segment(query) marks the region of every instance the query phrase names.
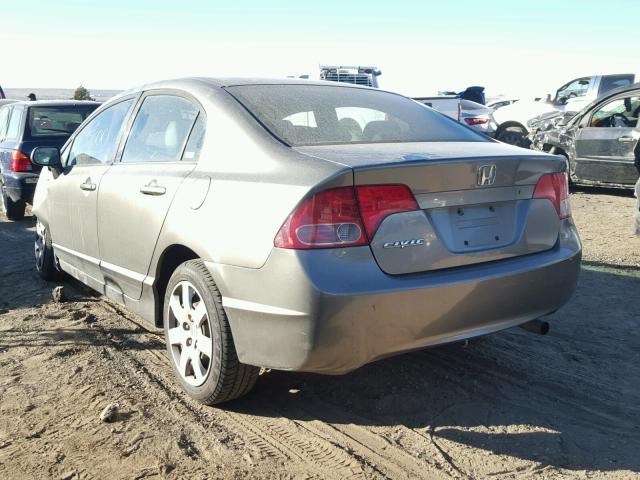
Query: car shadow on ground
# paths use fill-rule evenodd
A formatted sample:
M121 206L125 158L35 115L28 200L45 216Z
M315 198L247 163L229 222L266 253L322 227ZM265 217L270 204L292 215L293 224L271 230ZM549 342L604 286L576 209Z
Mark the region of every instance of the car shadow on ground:
M546 336L537 336L517 328L472 341L468 347L454 344L386 359L363 367L345 376L326 376L272 371L262 375L254 393L224 408L255 415L281 417L293 420L319 420L337 425L359 425L369 427L401 427L394 437L386 438L391 442L403 442L403 428L412 430L435 442L452 456L471 448L569 470L629 470L640 473L640 457L636 454L640 440L640 370L638 366L640 346L640 276L633 270L618 271L613 266L589 265L583 269L578 289L570 304L549 317L552 331Z

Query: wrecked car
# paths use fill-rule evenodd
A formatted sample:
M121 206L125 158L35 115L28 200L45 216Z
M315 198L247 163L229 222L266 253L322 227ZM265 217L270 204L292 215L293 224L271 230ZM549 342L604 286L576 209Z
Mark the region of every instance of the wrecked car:
M529 122L531 148L549 153L562 155L568 160L570 168L570 180L574 184L627 188L633 188L640 173L640 126L637 121L640 116L640 82L613 91L592 103L575 115L570 112L560 112L539 116Z

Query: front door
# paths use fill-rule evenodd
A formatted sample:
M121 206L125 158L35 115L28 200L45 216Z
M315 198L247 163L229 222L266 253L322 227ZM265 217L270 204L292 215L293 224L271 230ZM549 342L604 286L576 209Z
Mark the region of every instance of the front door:
M196 140L203 135L204 118L195 102L180 96L164 93L149 93L143 99L119 159L101 180L98 208L101 267L108 294L118 300L123 300L122 295L136 300L141 296L143 281L147 274L158 237L171 203L180 184L196 166L194 151Z
M47 198L50 205L50 231L56 253L64 269L92 287L98 288L102 282L102 277L99 267L99 258L97 220L97 202L102 178L109 168L116 152L124 122L134 102L134 98L129 98L108 108L97 115L77 133L63 155L64 167L62 173L47 183Z
M630 96L616 99L595 110L588 122L584 127L578 130L575 145L576 151L575 174L580 179L595 182L601 182L613 184L622 184L632 186L638 178L638 173L634 164L636 149L640 137L640 133L637 128L640 111L640 96Z

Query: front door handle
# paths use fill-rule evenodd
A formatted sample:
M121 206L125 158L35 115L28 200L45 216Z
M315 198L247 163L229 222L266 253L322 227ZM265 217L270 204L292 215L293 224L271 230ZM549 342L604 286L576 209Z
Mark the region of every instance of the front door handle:
M622 136L624 137L619 137L618 140L619 142L623 142L627 143L628 142L632 142L636 141L636 139L632 137L626 136Z
M140 192L146 195L150 195L157 196L164 195L166 192L166 187L157 184L157 180L153 180L140 188Z
M91 182L91 178L87 178L84 182L85 183L80 184L80 188L83 190L88 191L95 191L96 189L96 184Z

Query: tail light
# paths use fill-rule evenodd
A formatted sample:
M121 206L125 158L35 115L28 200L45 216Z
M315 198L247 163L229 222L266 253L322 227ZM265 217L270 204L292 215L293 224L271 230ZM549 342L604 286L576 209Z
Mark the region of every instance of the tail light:
M25 172L33 170L32 164L28 156L23 153L19 151L13 151L11 158L11 170L14 172Z
M391 214L406 211L417 210L418 206L416 201L408 187L404 185L372 185L370 186L358 186L356 189L360 210L368 237L372 239L377 229L384 218Z
M390 214L403 211L416 210L418 206L410 190L405 185L374 185L368 186L335 188L320 192L305 200L291 213L275 237L274 245L281 248L296 249L329 248L367 245L384 218Z
M477 118L464 118L464 122L468 125L472 126L477 125L481 125L485 124L489 122L489 118L481 118L475 117Z
M542 175L538 181L535 188L533 198L546 198L552 202L558 214L559 218L563 219L571 217L571 210L569 200L568 178L566 173L557 172L549 174Z

